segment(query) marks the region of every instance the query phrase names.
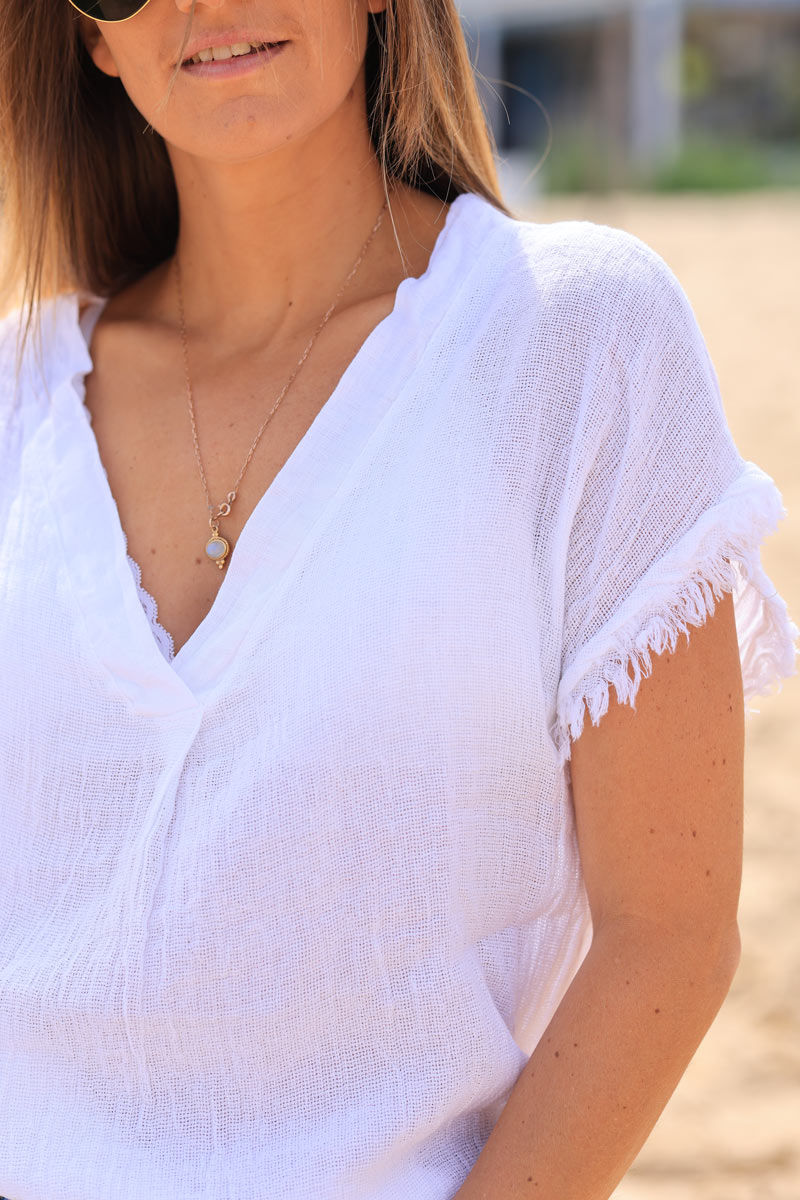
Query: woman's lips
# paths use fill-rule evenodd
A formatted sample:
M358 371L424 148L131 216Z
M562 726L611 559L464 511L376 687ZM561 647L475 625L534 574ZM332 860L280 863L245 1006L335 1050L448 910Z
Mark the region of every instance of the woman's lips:
M197 63L187 62L182 65L182 70L199 77L218 78L231 78L254 71L280 54L289 43L285 41L268 46L264 49L244 55L236 56L218 61L212 60Z

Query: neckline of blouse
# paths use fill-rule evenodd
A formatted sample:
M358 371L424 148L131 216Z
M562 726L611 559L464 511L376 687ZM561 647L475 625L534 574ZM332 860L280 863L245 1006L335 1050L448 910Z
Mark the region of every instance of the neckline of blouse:
M401 280L396 290L394 308L373 330L356 353L356 359L375 332L387 321L391 321L395 314L405 309L412 296L416 305L423 298L425 289L431 284L440 259L444 258L455 228L467 213L471 214L474 221L478 221L482 212L484 222L504 215L483 197L475 193L464 192L455 197L449 206L445 222L433 246L426 269L420 276L408 276ZM94 327L110 297L83 289L63 294L56 300L66 302L67 312L66 340L67 358L72 371L85 375L93 368L89 348ZM70 349L76 353L75 358L69 353ZM83 314L79 309L86 304Z
M117 691L134 710L151 716L191 710L210 700L235 665L237 649L286 585L306 548L330 520L371 439L377 435L418 366L424 349L468 276L472 275L492 239L486 236L504 215L475 193L461 193L451 205L423 276L405 278L398 287L393 310L369 333L307 431L255 507L239 537L224 580L208 614L170 662L163 657L142 607L127 558L126 540L84 402L86 376L91 370L90 333L107 299L89 292L90 305L80 317L79 304L88 294L74 292L62 297L63 331L68 353L51 401L51 434L39 458L42 481L59 531L64 563L91 647Z

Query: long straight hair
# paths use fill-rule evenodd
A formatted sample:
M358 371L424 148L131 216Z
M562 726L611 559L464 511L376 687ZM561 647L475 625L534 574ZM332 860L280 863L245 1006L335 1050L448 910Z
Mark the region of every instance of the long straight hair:
M75 289L110 296L150 271L174 252L178 230L178 200L172 168L163 138L143 120L118 79L96 69L82 38L77 11L65 0L0 0L0 315L18 306L22 311L17 367L32 323L37 326L41 299ZM462 192L477 193L511 216L502 199L495 164L496 148L479 99L464 34L453 0L389 0L386 11L369 15L365 65L368 126L384 179L398 179L449 202ZM193 2L183 39L186 46L195 6ZM178 67L165 94L168 100Z

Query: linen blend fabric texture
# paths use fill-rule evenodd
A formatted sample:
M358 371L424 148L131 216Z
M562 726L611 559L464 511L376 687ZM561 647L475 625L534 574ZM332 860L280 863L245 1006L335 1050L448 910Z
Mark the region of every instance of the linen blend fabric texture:
M570 802L569 739L608 708L610 684L631 701L651 659L733 590L746 700L795 672L797 630L760 563L759 545L785 512L774 481L739 455L727 425L715 373L688 299L665 261L632 234L587 222L515 222L471 193L454 200L424 276L401 283L393 311L370 335L242 530L211 612L173 658L153 637L83 399L91 328L105 301L93 296L81 323L75 293L44 304L42 368L30 353L13 396L15 313L2 324L3 425L0 482L0 654L4 663L0 790L5 885L0 891L0 1190L17 1200L447 1200L458 1191L588 947L591 931Z

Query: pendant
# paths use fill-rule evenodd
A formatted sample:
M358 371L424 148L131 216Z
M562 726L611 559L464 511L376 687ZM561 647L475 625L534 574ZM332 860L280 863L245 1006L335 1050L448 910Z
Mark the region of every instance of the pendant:
M216 564L221 571L226 566L226 559L230 552L230 543L218 533L218 524L210 522L211 531L212 535L205 547L205 552L209 559Z

